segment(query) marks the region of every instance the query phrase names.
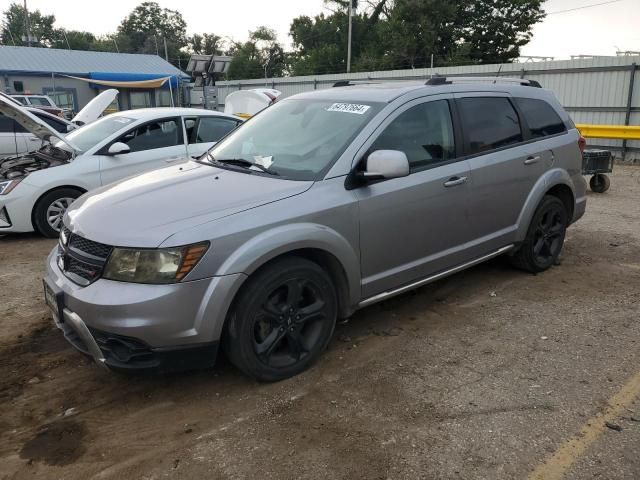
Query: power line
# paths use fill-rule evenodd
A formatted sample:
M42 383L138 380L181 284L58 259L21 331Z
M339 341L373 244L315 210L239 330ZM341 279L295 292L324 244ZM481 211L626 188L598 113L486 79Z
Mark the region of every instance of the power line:
M625 0L610 0L608 1L602 2L594 4L586 5L578 7L562 10L550 12L546 13L547 16L557 14L570 12L580 10L586 9L599 6L616 3L620 2Z

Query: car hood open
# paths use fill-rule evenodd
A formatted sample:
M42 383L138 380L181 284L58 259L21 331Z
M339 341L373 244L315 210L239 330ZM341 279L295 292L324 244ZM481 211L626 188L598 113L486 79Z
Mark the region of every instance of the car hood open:
M114 246L151 248L159 246L162 242L175 233L249 209L302 193L312 186L313 182L295 181L273 178L262 175L237 172L189 161L181 164L153 171L95 190L79 198L66 213L65 223L73 232L91 240Z
M85 105L72 120L72 122L78 125L84 125L95 121L114 100L115 100L119 93L117 89L108 89L99 94Z
M233 92L226 96L224 113L235 115L242 118L249 118L274 103L281 94L279 90L264 88L254 88L256 89L241 90Z
M82 152L61 134L53 129L45 122L37 117L26 109L13 103L0 95L0 112L6 116L13 119L30 132L42 140L52 143L53 138L60 140L73 152L79 153Z

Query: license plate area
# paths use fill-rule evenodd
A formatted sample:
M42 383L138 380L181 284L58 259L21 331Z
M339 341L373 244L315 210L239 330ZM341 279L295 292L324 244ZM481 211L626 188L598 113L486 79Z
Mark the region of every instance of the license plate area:
M62 313L64 305L64 296L63 291L51 286L46 280L43 280L44 298L47 305L52 311L55 317L56 317L56 321L61 323L65 321Z

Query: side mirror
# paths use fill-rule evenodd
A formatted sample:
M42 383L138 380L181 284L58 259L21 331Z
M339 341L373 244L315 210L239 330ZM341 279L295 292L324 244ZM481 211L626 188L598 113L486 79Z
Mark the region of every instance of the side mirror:
M403 177L409 175L410 168L408 159L404 152L396 150L376 150L370 154L366 160L366 168L362 175L366 179L389 179Z
M127 145L121 142L115 142L108 148L107 153L110 155L115 155L124 154L130 152L130 147Z
M67 123L66 128L67 133L68 133L78 128L76 125L72 124L68 124Z

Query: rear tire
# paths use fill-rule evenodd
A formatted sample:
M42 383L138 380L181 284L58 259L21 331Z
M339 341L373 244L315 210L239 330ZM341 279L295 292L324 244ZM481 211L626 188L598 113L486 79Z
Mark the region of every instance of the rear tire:
M50 238L57 238L62 227L62 218L67 209L75 199L82 195L81 191L71 188L61 188L49 192L39 199L33 211L33 221L35 229L44 236Z
M315 362L326 348L335 328L338 306L336 289L329 275L317 264L300 257L291 257L273 263L255 273L242 288L228 317L223 347L230 361L244 373L261 381L276 381L291 377L305 370Z
M590 187L593 192L598 193L603 193L607 191L610 187L610 180L608 176L604 174L594 174L591 178L589 182Z
M568 220L567 210L563 202L555 196L546 195L540 203L533 216L524 241L514 255L510 257L511 264L517 268L533 273L538 273L546 270L556 263L564 242Z

